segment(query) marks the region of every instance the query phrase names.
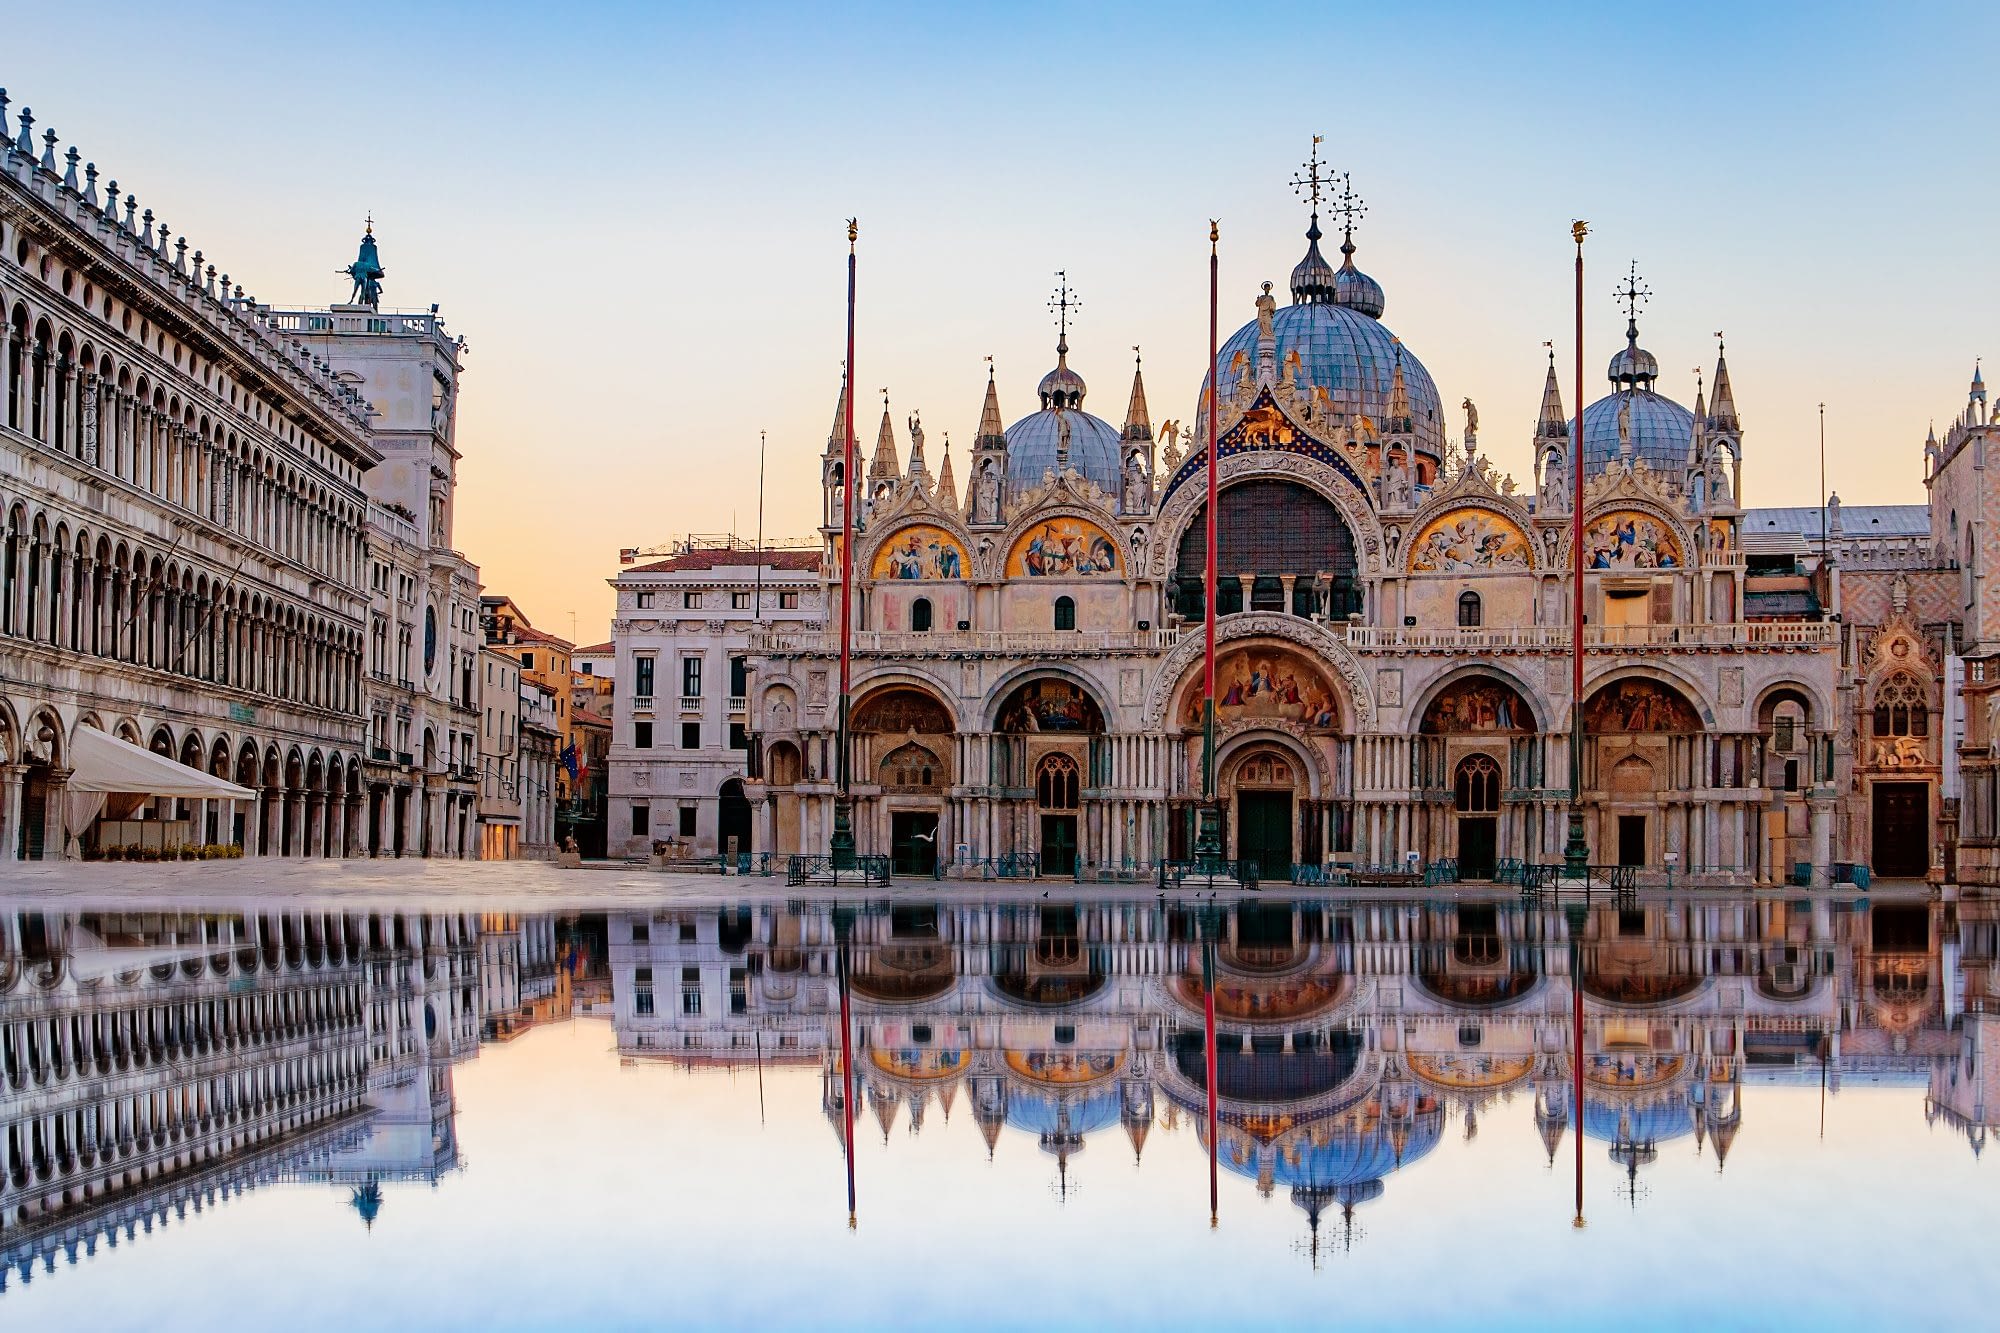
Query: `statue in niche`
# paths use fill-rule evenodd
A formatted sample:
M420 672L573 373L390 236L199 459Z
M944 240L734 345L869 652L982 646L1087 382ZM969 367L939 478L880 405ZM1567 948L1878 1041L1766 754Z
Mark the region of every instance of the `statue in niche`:
M1383 479L1383 503L1386 508L1408 508L1411 502L1412 492L1410 480L1400 452L1391 455L1389 464Z
M1147 490L1147 481L1143 451L1134 449L1129 456L1124 481L1124 492L1121 505L1123 513L1130 515L1144 512L1148 509Z
M1718 449L1714 455L1710 475L1710 490L1715 508L1734 508L1733 490L1730 480L1728 467L1724 451Z
M1560 452L1551 449L1546 456L1543 485L1543 504L1546 510L1552 512L1568 508L1567 476L1563 465L1564 461Z
M1141 528L1134 531L1131 538L1132 564L1133 571L1143 573L1145 566L1145 561L1147 550L1147 535L1145 529Z
M977 482L973 521L979 523L999 522L1000 488L997 465L993 459L989 458L982 462Z

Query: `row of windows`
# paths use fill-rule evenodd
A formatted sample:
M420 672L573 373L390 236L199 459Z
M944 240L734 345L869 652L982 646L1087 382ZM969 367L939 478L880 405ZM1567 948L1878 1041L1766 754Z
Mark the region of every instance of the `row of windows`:
M634 658L634 696L649 700L655 693L657 659L649 654ZM684 656L681 662L682 675L680 695L684 698L699 698L702 694L703 658L699 656ZM743 697L748 691L748 663L746 657L729 658L730 681L729 692L732 697Z
M687 721L680 724L680 749L697 750L702 748L702 724L697 721ZM654 723L648 719L633 722L633 745L635 749L654 749ZM730 722L728 730L728 748L746 751L749 747L747 728L743 722Z
M753 591L732 591L728 594L730 609L749 610L755 609ZM799 591L779 589L774 591L777 609L792 610L799 608ZM705 604L705 592L698 590L691 590L680 593L682 609L702 609ZM658 593L654 591L640 591L635 594L635 604L638 609L655 609L658 605Z

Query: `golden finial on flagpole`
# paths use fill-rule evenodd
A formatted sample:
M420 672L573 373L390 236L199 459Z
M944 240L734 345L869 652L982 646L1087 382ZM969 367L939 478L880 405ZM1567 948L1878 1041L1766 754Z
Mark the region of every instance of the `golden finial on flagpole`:
M1589 223L1581 219L1572 221L1572 233L1575 244L1580 247L1585 237L1589 232Z

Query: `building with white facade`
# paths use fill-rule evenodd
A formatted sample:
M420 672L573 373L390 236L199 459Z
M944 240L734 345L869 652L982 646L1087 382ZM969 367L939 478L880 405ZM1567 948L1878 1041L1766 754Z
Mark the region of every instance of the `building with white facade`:
M88 728L226 782L215 800L160 799L129 813L172 823L179 843L240 843L250 854L343 855L361 845L365 732L360 705L368 619L366 474L378 461L367 400L286 324L124 191L23 111L11 126L0 96L0 741L0 859L53 857L95 850L93 822L71 827L70 783L88 784L77 733Z
M525 679L520 682L519 707L519 760L518 773L521 813L520 849L523 855L540 858L550 857L557 849L556 826L557 771L560 739L555 692L545 685Z
M761 551L731 539L691 539L665 559L625 569L611 581L618 595L613 631L615 689L607 829L608 854L643 855L653 842L673 842L693 855L757 852L773 850L774 827L758 827L743 791L751 760L746 657L752 631L759 627L818 623L824 606L818 542L770 545Z

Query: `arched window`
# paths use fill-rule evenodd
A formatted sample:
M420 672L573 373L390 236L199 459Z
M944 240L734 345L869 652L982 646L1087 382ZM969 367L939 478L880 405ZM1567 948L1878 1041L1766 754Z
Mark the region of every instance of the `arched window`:
M1054 628L1059 631L1070 631L1076 629L1075 603L1071 597L1061 596L1056 599L1054 606Z
M934 753L919 744L908 743L890 753L884 760L880 769L881 782L884 787L901 790L930 791L940 787L942 766Z
M1079 804L1079 770L1076 761L1066 754L1052 753L1045 756L1038 765L1036 781L1037 803L1041 809L1063 811L1077 809Z
M1462 814L1482 814L1497 813L1500 803L1500 772L1498 764L1489 756L1475 753L1462 760L1456 770L1454 798L1456 810Z
M912 602L910 609L910 628L912 632L929 632L932 627L932 605L928 598L918 598Z
M1877 691L1873 713L1873 733L1879 737L1906 736L1925 737L1928 733L1928 711L1925 691L1915 678L1907 673L1899 672L1888 679Z
M1462 628L1476 628L1482 624L1482 609L1480 596L1475 592L1469 590L1460 594L1457 603L1457 625Z

